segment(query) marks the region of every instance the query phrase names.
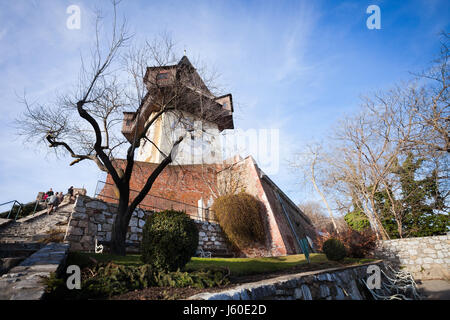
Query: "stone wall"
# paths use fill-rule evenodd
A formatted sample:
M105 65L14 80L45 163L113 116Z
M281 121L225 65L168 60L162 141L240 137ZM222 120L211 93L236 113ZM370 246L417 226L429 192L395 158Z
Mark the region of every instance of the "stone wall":
M378 246L375 252L375 256L386 260L398 265L403 266L405 270L411 272L416 279L450 279L450 235L444 235L442 236L408 238L382 241L378 242Z
M205 251L210 251L213 255L226 255L230 254L230 250L227 241L223 232L220 226L216 223L212 222L200 221L196 221L197 225L199 229L199 248L201 248Z
M287 275L279 277L241 285L225 291L210 293L200 293L189 298L189 300L361 300L370 298L363 288L364 285L360 283L360 279L366 280L368 276L367 271L368 266L375 264L383 268L383 261L375 261L372 263L358 266L328 269L297 274Z
M67 231L64 240L70 242L72 251L94 251L95 243L95 238L99 242L109 242L111 238L113 222L117 213L117 206L98 199L94 199L86 196L78 196L75 202L74 208L69 221ZM193 220L197 223L199 230L199 247L206 251L211 251L215 256L215 253L228 254L228 249L227 242L219 225L215 223L203 221L199 221ZM142 236L143 227L147 218L152 212L145 211L141 209L136 209L133 213L128 229L126 237L126 241L128 245L128 251L133 252L138 251Z

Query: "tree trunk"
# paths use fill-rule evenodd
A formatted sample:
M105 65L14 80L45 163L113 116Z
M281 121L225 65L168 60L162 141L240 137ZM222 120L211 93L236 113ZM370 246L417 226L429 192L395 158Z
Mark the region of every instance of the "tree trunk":
M126 253L126 246L125 246L127 230L128 229L129 219L127 219L128 213L128 196L127 199L123 199L122 195L119 200L118 212L114 221L112 231L110 246L110 253L124 256Z
M111 239L110 249L111 253L119 255L126 255L126 236L130 220L135 209L141 201L143 201L145 197L149 192L154 182L164 168L172 162L172 158L176 153L177 147L184 137L180 136L173 146L171 152L154 170L148 178L144 186L136 197L135 197L130 204L130 179L134 160L133 162L134 149L131 149L127 157L128 161L126 169L122 176L122 184L117 185L120 194L119 201L118 212L114 221Z
M339 234L339 230L335 221L334 218L332 211L324 195L318 187L316 183L315 176L315 169L314 169L316 161L317 156L318 155L314 154L314 159L311 164L311 180L313 184L314 187L321 197L326 206L328 212L332 222L334 228L337 234Z
M402 225L401 221L398 221L397 219L397 224L398 228L399 238L403 238L403 234Z

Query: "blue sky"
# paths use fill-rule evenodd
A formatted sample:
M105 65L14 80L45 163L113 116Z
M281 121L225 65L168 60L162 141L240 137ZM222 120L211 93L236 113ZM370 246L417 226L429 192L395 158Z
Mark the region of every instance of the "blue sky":
M286 167L286 160L296 151L301 151L306 142L326 139L338 119L358 109L360 95L388 88L397 82L411 78L409 72L423 70L439 49L438 33L443 30L449 31L450 13L450 1L441 0L403 1L372 1L122 1L119 12L127 17L129 27L136 35L136 39L150 38L164 30L169 31L181 50L186 48L188 56L198 57L221 72L220 83L232 94L235 104L235 127L245 129L280 129L280 171L271 177L296 203L317 198L312 189ZM73 167L68 167L69 159L57 159L45 150L25 143L16 136L12 122L25 108L16 98L25 92L31 101L45 102L75 83L80 65L80 53L86 53L93 39L92 26L95 8L102 8L107 15L112 11L108 1L18 1L0 0L0 154L0 202L16 199L23 202L33 200L38 192L50 188L65 192L70 185L86 187L91 196L94 192L96 182L104 176L93 163L83 162ZM381 30L369 30L366 26L366 8L374 3L381 8ZM73 4L81 7L81 30L69 30L66 26L66 8Z

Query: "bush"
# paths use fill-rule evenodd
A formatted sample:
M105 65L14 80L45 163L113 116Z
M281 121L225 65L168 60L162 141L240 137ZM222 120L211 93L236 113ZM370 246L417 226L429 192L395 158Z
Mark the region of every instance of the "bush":
M152 282L152 271L149 265L135 266L131 266L119 265L113 263L101 264L91 269L84 270L83 279L81 286L82 290L78 294L77 299L86 299L110 297L114 295L125 293L130 291L142 289L148 287Z
M226 285L230 283L228 278L229 272L228 270L215 268L217 269L200 270L193 272L179 272L181 271L166 273L161 272L154 274L153 278L155 286L162 287L184 287L205 288L209 288L213 287Z
M111 263L101 263L94 266L84 268L82 272L82 277L81 290L69 290L66 285L67 274L64 278L57 278L55 273L51 273L50 277L43 279L46 286L46 299L50 300L71 299L69 300L90 299L100 299L107 298L135 290L141 290L148 287L184 287L207 288L226 285L230 283L229 278L229 270L223 269L215 269L201 270L193 272L159 272L152 270L149 265L133 266L120 265Z
M143 229L143 236L141 245L142 261L158 271L173 271L183 268L190 259L196 252L199 239L198 230L195 222L191 219L183 212L170 210L158 212L149 216Z
M344 230L340 230L340 234L334 233L329 233L319 237L315 238L315 245L319 248L323 247L323 245L327 240L332 238L340 240L346 248L347 254L348 257L357 258L368 258L371 256L376 245L376 236L374 232L370 229L359 232L352 229L348 228Z
M341 232L338 238L344 245L346 247L348 256L354 258L364 258L369 257L372 253L376 245L376 236L371 229L359 232L351 229Z
M264 243L265 239L264 223L262 217L264 207L260 201L251 195L243 192L242 193L222 196L216 199L212 207L219 224L230 241L234 246L240 249L246 248L256 243Z
M339 261L346 257L346 251L345 247L342 243L342 242L337 239L332 238L324 242L322 249L323 251L326 255L327 259L333 261Z

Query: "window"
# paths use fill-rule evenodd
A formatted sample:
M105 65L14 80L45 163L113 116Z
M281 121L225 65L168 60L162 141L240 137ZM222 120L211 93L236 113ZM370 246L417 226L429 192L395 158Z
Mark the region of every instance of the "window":
M159 80L168 79L169 75L169 73L167 72L161 72L157 74L156 79Z
M226 108L227 107L227 103L226 102L223 104L223 108Z

